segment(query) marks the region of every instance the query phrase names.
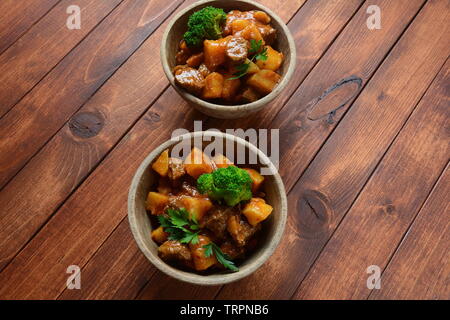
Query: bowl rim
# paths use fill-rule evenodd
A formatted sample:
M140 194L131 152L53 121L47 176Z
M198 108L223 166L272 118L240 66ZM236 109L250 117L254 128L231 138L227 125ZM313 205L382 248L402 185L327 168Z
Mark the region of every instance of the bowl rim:
M199 285L221 285L239 280L249 275L254 272L266 262L278 246L280 242L286 225L287 217L287 199L284 185L279 175L277 170L269 158L260 150L256 146L241 138L230 134L216 131L197 131L173 137L160 145L147 155L138 168L132 180L128 196L128 219L133 236L139 248L153 265L158 269L167 275L184 282ZM278 189L280 196L280 210L276 213L281 216L279 222L274 225L275 230L272 238L268 240L267 245L259 250L262 251L259 257L245 268L233 273L214 274L205 276L194 273L181 270L171 266L163 261L147 247L144 240L139 231L137 220L137 212L134 206L138 187L145 172L156 157L164 150L185 139L199 138L197 137L221 137L228 141L232 140L244 146L257 154L261 162L271 170L275 183L275 188Z
M261 4L251 0L234 0L236 1L246 3L260 10L264 11L281 26L282 31L288 39L290 62L287 68L286 74L283 76L281 81L272 92L258 100L250 103L238 105L227 105L217 104L201 99L190 93L178 87L175 82L174 77L167 61L166 46L170 33L175 23L185 14L189 11L203 5L208 4L213 5L214 2L218 2L218 0L200 0L188 6L179 12L171 19L164 32L161 43L160 50L160 54L161 62L164 72L170 83L180 95L195 105L201 105L203 108L220 112L222 111L227 112L250 111L257 110L274 100L287 85L291 78L296 68L297 59L295 41L290 31L285 23L278 15L268 8Z

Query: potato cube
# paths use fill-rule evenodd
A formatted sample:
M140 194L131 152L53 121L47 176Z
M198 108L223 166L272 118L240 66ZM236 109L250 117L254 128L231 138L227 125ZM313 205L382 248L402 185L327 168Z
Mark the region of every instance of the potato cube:
M257 73L252 75L247 81L247 84L253 88L260 93L265 95L270 93L275 87L278 83L281 77L281 76L271 70L262 70Z
M254 11L253 15L256 20L264 24L269 24L271 20L270 16L266 13L262 11Z
M231 101L234 99L238 92L240 87L241 83L240 79L229 79L233 77L233 75L229 74L225 76L225 79L223 85L222 93L222 97L224 100Z
M226 167L234 165L229 159L222 154L217 154L213 159L213 161L216 165L217 168L226 168Z
M199 241L195 244L190 243L189 246L191 251L191 255L194 263L195 270L200 271L205 270L214 265L218 263L218 262L213 252L208 258L205 254L206 249L202 247L212 242L209 237L202 235L198 235Z
M203 52L199 52L201 53L194 54L188 58L186 62L189 67L195 68L199 67L202 63L204 59L204 54Z
M169 153L168 149L165 149L157 159L152 165L152 169L157 172L160 176L164 177L167 176L168 171L169 167Z
M249 67L247 71L247 74L251 75L256 73L260 71L260 67L259 69L258 65L251 61L252 60L247 59L246 62L247 63L249 64Z
M203 98L206 99L212 99L221 98L224 85L224 78L220 73L214 72L213 72L206 77L205 82L205 86L203 90Z
M169 197L166 195L156 192L149 192L147 199L147 210L148 210L154 215L159 215L164 213L164 209L166 205L167 205L169 201Z
M252 24L253 24L253 22L249 20L241 19L236 19L231 22L231 23L232 34L234 35L236 33L243 30L244 29L248 26Z
M212 203L209 199L203 198L188 197L184 197L181 201L182 201L182 206L187 210L189 214L189 218L191 219L195 218L196 221L200 221L208 211L212 208L213 204Z
M261 60L257 60L256 63L257 64L259 68L264 69L272 70L273 71L277 71L280 67L283 61L284 56L282 53L275 50L270 46L264 46L267 50L267 58L265 61Z
M212 173L213 169L211 161L202 151L194 147L189 154L185 160L184 164L186 172L191 176L196 179L201 175L205 173Z
M263 46L265 43L264 39L261 34L259 30L255 24L253 23L246 27L241 31L237 32L236 36L240 36L247 40L249 40L253 39L258 42L260 40Z
M256 193L263 182L264 180L264 178L260 173L253 169L248 168L244 168L249 174L252 180L252 193L254 194Z
M151 236L152 240L159 244L161 244L167 241L169 234L165 232L162 226L159 227L151 232Z
M208 69L214 71L219 66L223 64L226 60L226 49L228 41L228 38L222 38L218 40L204 40L204 62Z
M271 213L273 211L273 207L265 203L264 199L258 198L252 198L250 202L246 204L242 212L246 217L248 221L252 226L256 226L260 222L266 219Z

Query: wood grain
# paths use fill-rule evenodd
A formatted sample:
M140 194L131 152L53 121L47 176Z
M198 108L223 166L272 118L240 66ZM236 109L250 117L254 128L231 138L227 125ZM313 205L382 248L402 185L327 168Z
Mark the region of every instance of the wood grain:
M159 45L165 25L147 39L145 43L70 120L11 181L0 193L0 206L6 210L0 217L0 224L5 225L0 231L0 270L9 262L76 187L103 158L107 153L148 106L168 84L160 65L159 56ZM156 15L153 19L160 19ZM79 128L84 128L85 132Z
M148 132L148 126L136 128L140 132L139 139L150 139L147 141L152 141L152 146L154 147L169 137L171 133L177 126L186 127L192 126L192 117L197 116L203 117L196 113L192 116L186 118L182 117L177 120L170 114L180 114L189 113L190 109L172 88L168 90L170 94L166 96L167 92L153 105L151 110L147 114L143 122L148 121L158 123L158 127L168 126L163 131ZM108 239L96 255L83 270L84 273L96 273L96 269L97 261L102 259L103 255L111 255L111 252L105 250L111 241L126 241L118 237L113 239ZM91 288L78 292L67 290L61 295L62 299L86 298L92 296ZM116 258L126 264L122 259L125 255L129 257L138 253L139 251L134 245L134 251L122 252L117 252L120 256ZM276 12L286 20L290 19L289 13L295 12L291 7L287 7L286 10ZM106 287L105 290L100 296L109 295L112 291ZM141 255L140 262L145 265L149 262ZM128 226L128 220L123 220L120 227ZM123 182L125 190L129 183L129 179ZM276 5L271 1L263 4L270 6ZM135 292L126 298L134 298L138 291ZM297 1L298 8L302 5L304 1ZM129 274L134 274L135 270L129 268ZM110 286L113 286L115 282L110 279ZM148 279L152 276L154 272L148 273ZM125 284L126 285L134 287L134 283ZM130 171L130 180L134 171ZM134 281L131 275L128 280ZM117 276L125 277L123 274ZM102 277L102 275L95 275L98 277ZM120 151L125 153L129 151ZM116 272L111 270L113 274Z
M0 3L0 54L24 34L24 33L44 16L46 15L48 11L61 0L23 0L19 1L15 0L2 0Z
M4 155L0 158L0 188L18 172L23 166L64 124L82 105L123 63L174 9L180 4L181 0L171 2L170 6L162 5L158 2L143 0L132 1L126 0L110 15L79 45L73 50L28 94L9 112L0 121L0 136L4 137L0 142L0 154Z
M133 298L139 293L140 299L200 299L223 298L287 298L294 293L334 232L338 235L356 213L355 206L369 196L367 190L389 172L404 173L407 164L424 158L413 147L423 145L422 141L407 141L400 146L401 137L411 135L413 123L418 125L420 139L426 139L435 132L440 138L423 147L428 155L442 140L442 128L435 127L443 117L418 114L424 99L411 116L411 112L448 56L447 24L450 1L429 1L378 71L371 77L424 1L370 1L382 7L382 29L369 31L365 25L367 4L357 0L343 2L327 1L263 1L270 7L287 21L296 39L299 63L293 80L278 100L254 117L237 121L215 121L191 109L167 83L160 67L158 52L163 25L129 58L132 51L122 56L127 60L108 81L78 101L77 92L80 81L69 82L55 91L53 87L40 88L39 94L57 96L62 89L71 101L63 105L62 116L52 103L40 126L51 123L54 116L59 125L49 130L56 133L49 141L36 134L37 148L24 158L24 166L0 192L0 225L9 227L0 231L0 269L7 266L0 274L0 298L118 299ZM136 168L148 152L168 138L174 129L182 127L192 130L193 120L204 120L204 127L230 128L268 127L275 117L273 128L281 127L283 143L282 174L292 191L289 195L290 218L283 243L272 259L252 277L226 287L199 287L178 282L156 271L137 248L129 230L126 214L127 189ZM448 226L439 230L422 222L415 230L408 249L402 251L400 263L389 264L389 297L420 296L415 290L425 290L424 297L442 297L448 290L445 280L449 270L444 267L446 245L430 237L448 234ZM432 161L423 159L427 166L418 168L419 176L410 179L417 182L418 198L406 192L404 197L412 199L411 203L383 203L384 215L394 215L408 206L415 208L395 220L403 222L385 249L391 255L402 233L417 211L417 204L436 179L437 166L431 167L429 176L423 174ZM82 266L82 290L66 290L66 267L72 264ZM21 157L21 150L30 151L35 139L31 134L15 138L20 147L13 150ZM20 119L10 118L19 126L46 109L43 105L32 112L23 112ZM393 150L397 150L399 167L388 168L384 163ZM417 278L408 264L413 260L419 264L421 274ZM418 249L414 238L421 236L428 244ZM152 0L151 7L166 8L168 3ZM154 18L160 23L170 13L165 11ZM402 279L398 271L404 271L413 281ZM131 25L123 34L137 32ZM430 95L430 89L424 98L435 102ZM417 261L417 254L426 256L423 261ZM432 223L441 223L436 213ZM444 197L429 198L427 204ZM395 138L390 151L379 163ZM443 150L438 150L438 159L442 158ZM397 282L406 289L394 288ZM433 123L425 124L425 115ZM343 218L350 207L349 217ZM103 72L100 63L97 72Z
M276 252L268 262L255 273L242 281L225 286L218 296L219 299L273 298L280 299L291 297L346 212L351 205L391 142L402 126L448 56L448 38L444 35L449 31L441 26L448 17L447 2L432 1L427 3L376 73L328 140L288 196L289 216L285 236ZM284 179L296 173L293 163L298 163L291 159L289 166L281 166L281 172ZM321 145L310 136L308 141L300 140L296 147L307 151L309 143ZM287 154L283 141L281 153ZM323 119L323 127L327 127L327 121Z
M368 266L377 265L383 270L439 177L447 163L450 152L448 143L450 124L449 93L450 79L450 61L449 59L419 104L403 129L380 163L372 176L311 269L294 296L297 299L366 299L372 291L367 288L366 281L369 275L365 272Z
M0 56L0 81L2 85L0 89L0 118L6 113L37 83L104 18L123 0L104 1L81 0L76 3L81 8L82 26L80 30L69 30L66 25L67 15L66 10L69 5L73 4L73 0L63 0L56 6L42 19L37 23Z
M449 196L450 184L450 169L447 165L447 168L411 227L382 276L381 290L374 290L369 299L435 299L450 300L450 295L450 252L449 248L450 238L450 200Z
M64 287L64 283L56 281L57 285L49 289L47 281L50 283L54 284L55 278L49 279L52 277L59 277L61 280L65 275L61 275L61 269L63 271L68 267L60 264L64 261L70 261L70 259L75 259L78 265L83 265L85 260L89 258L97 249L96 245L100 245L107 235L117 226L119 221L115 220L111 213L107 207L112 204L118 205L116 199L112 202L109 201L103 205L94 204L91 208L96 208L94 214L94 215L98 215L102 210L106 210L107 215L104 215L105 221L99 222L103 219L96 220L95 224L98 226L103 225L104 233L98 230L91 229L93 221L89 220L90 222L86 223L83 218L75 219L79 222L70 224L65 226L72 231L63 235L65 239L75 236L66 243L64 239L57 240L58 236L54 237L52 241L55 246L58 246L58 250L60 249L65 250L70 247L80 245L81 252L80 249L77 255L65 254L63 259L58 263L55 266L54 272L47 272L47 276L43 277L36 286L35 290L27 291L27 297L52 297L57 292L56 296ZM131 169L127 173L127 175L124 180L119 179L121 174L118 173L114 175L112 183L119 183L119 181L124 188L122 190L126 198L126 194L129 182L134 171L137 166L146 154L145 149L141 148L135 144L128 143L127 148L144 150L141 154L137 154L139 161L127 168L123 168L123 158L119 159L117 156L115 161L120 160L115 164L110 164L107 170L110 173L113 167L122 169ZM52 219L50 223L46 225L39 234L44 234L50 231L53 235L54 230L52 230L53 223L60 224L57 228L58 230L62 230L60 225L68 222L67 217L70 216L73 218L76 215L73 208L68 210L71 212L67 212L67 216L65 214L61 214L61 210L65 210L66 206L70 206L71 198L66 203L57 214L53 217L57 220ZM165 126L165 122L161 123L163 119L156 112L150 112L140 123L145 126L156 124L163 126ZM170 119L176 123L181 123L185 118L183 114L179 112L179 120L173 117L173 115L169 113L165 119ZM134 134L138 134L144 140L148 138L146 131L141 128L136 128L137 132ZM166 133L159 131L158 133L164 140L169 137L172 130L172 128L168 127ZM120 216L121 218L127 213L123 210L114 209L115 214ZM94 235L80 230L84 228L88 228L96 234ZM135 138L129 138L130 134L129 134L123 139L122 144L130 139L134 142ZM87 207L85 207L79 212L82 216L88 212ZM120 157L126 157L131 154L129 150L126 150ZM173 105L173 101L165 102L160 108L164 109L165 105ZM15 292L13 291L9 292L12 296L16 296L20 290ZM45 238L45 234L44 238L36 239L31 242L37 243ZM82 197L85 198L84 203L88 204L86 194ZM58 254L53 252L48 255L54 257ZM2 274L2 275L8 273L9 266ZM41 270L39 266L36 265L35 271ZM95 242L94 239L99 239L103 237L100 242ZM105 182L103 180L101 189L105 187ZM98 196L95 196L95 202L100 200ZM144 132L143 136L137 133L138 131ZM84 185L89 186L89 178ZM61 241L69 247L61 246ZM146 76L145 69L141 76ZM80 238L79 239L79 234L86 235ZM89 238L89 246L85 245ZM126 200L121 202L126 206ZM134 163L134 161L130 159L130 164ZM87 193L92 195L92 190ZM118 194L118 192L114 190L114 194ZM104 161L108 162L109 157ZM45 265L52 265L52 263L48 264L42 264ZM66 216L66 221L62 218ZM56 259L61 259L59 255ZM34 265L33 261L29 262ZM117 196L117 200L121 197ZM104 173L101 173L102 178ZM18 258L20 261L20 254ZM46 288L45 291L41 289ZM39 244L38 247L42 247ZM8 292L6 289L4 292ZM100 225L96 223L101 223ZM89 252L85 254L84 252ZM43 262L43 260L38 259Z
M172 130L178 127L191 128L193 119L205 119L204 116L192 111L183 101L173 89L169 88L154 105L150 111L148 117L151 118L157 118L167 126L170 126L163 132L158 131L154 132L144 131L144 128L139 128L141 139L146 138L154 147L166 139L170 134ZM162 285L177 287L177 297L187 297L195 299L205 297L210 298L214 296L214 289L212 288L201 290L197 287L174 281L170 278L170 282L160 282L155 286L151 286L153 292L158 292L158 298L165 298L173 296L164 296L163 292L174 294L174 293L164 289ZM349 11L350 6L357 7L354 3L349 3L345 9L336 4L335 11L338 16L334 21L344 24L353 13ZM335 26L336 29L330 29L328 25L329 15L323 15L323 23L324 27L323 38L332 41L333 37L332 32L339 32L340 28L338 23ZM301 40L306 41L297 41L305 51L311 44L305 40L312 38L307 34L297 32L297 26L291 23L298 20L295 16L289 25L296 35L302 36ZM317 20L317 16L309 15L302 15L303 10L308 10L311 14L317 12L317 7L314 11L309 8L305 4L297 14L305 17L306 21L302 20L302 26L305 26L316 18L316 26L320 26L320 20ZM178 113L187 114L186 118L181 118L182 120L172 117ZM76 294L66 291L62 297L74 296ZM327 3L327 12L332 10L328 6L328 2L322 2L318 4L325 6ZM102 247L99 251L103 255L112 253L104 251ZM320 49L324 51L327 47L325 41ZM163 276L158 272L154 279L158 279ZM93 265L97 264L95 259L88 264ZM320 57L322 53L316 52L314 56ZM348 16L345 18L342 13L348 11ZM87 269L82 272L90 272L89 265ZM125 219L121 224L129 224ZM130 269L130 274L134 271ZM81 296L76 295L77 299ZM148 295L153 293L144 293ZM314 41L319 41L318 38ZM87 291L86 295L90 294Z

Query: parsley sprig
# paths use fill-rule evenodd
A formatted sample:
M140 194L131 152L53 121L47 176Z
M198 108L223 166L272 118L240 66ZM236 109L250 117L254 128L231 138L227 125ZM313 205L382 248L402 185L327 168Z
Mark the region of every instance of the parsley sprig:
M182 243L188 243L197 244L199 240L198 237L199 231L199 227L198 223L195 218L196 217L189 218L189 214L186 209L182 208L177 210L171 209L167 209L168 217L162 215L158 216L158 219L165 232L169 234L168 240L177 240Z
M250 63L251 62L253 62L257 60L266 61L268 57L267 50L267 48L262 48L262 40L257 41L251 38L250 43L249 55L255 54L254 55L251 60L250 58L250 62L239 64L236 68L236 73L233 74L234 77L229 78L228 80L232 80L241 78L242 77L247 74L250 66Z
M219 263L221 263L224 267L233 271L239 271L239 270L235 265L233 261L232 262L229 256L223 253L219 246L212 242L209 243L203 246L205 250L204 254L206 258L210 256L214 253Z

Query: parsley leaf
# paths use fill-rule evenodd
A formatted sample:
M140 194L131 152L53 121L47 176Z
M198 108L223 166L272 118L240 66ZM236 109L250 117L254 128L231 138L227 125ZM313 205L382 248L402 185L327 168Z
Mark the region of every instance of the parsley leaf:
M246 75L247 74L250 67L250 62L254 62L254 61L258 60L265 61L268 59L267 48L263 48L262 41L262 40L257 41L253 39L250 40L250 44L249 55L250 55L254 54L253 58L249 60L249 62L245 62L237 66L236 67L237 72L233 74L234 77L229 78L226 80L231 80L238 79Z
M205 250L204 254L206 258L210 256L214 253L219 263L220 263L226 268L231 270L235 272L239 270L231 260L229 256L223 253L219 246L212 242L209 243L203 246Z
M198 232L192 232L199 229L198 223L195 218L190 219L189 214L186 209L183 208L178 210L170 209L167 210L168 217L162 215L158 217L160 224L163 228L169 235L168 240L176 240L182 243L191 243L195 244L199 242L198 236Z
M250 66L250 64L248 63L243 63L237 66L236 67L237 72L232 75L235 76L227 79L227 80L231 80L238 79L242 77L246 74L247 74L248 70Z

